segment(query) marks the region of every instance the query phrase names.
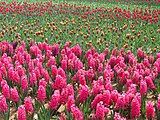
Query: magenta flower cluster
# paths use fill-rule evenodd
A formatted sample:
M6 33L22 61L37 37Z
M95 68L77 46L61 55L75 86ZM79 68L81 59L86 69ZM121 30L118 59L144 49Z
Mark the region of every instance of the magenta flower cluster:
M13 45L8 42L0 42L0 90L2 94L0 96L0 113L6 113L13 107L17 108L17 116L18 120L25 120L29 117L33 116L39 112L36 103L39 103L40 107L44 108L52 113L51 116L55 115L62 120L68 119L71 117L75 120L82 120L86 119L97 120L103 120L111 117L115 120L121 120L143 118L143 116L148 119L157 119L160 109L160 95L158 92L158 80L160 73L160 53L158 53L156 57L147 54L139 48L137 51L137 55L133 54L130 50L126 51L123 49L118 50L114 48L111 52L106 48L102 53L98 53L94 47L92 47L87 51L82 50L79 44L73 46L68 41L61 49L59 44L53 44L53 45L42 42L37 43L33 42L29 43L29 47L23 42L15 48ZM59 108L63 106L64 108L59 114Z

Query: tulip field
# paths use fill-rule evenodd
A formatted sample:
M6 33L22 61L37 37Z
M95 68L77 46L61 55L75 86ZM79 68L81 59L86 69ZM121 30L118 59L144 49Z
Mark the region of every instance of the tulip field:
M58 0L46 1L40 0L36 1L32 0L24 1L20 0L14 1L2 1L0 3L0 120L160 120L160 0L69 0Z

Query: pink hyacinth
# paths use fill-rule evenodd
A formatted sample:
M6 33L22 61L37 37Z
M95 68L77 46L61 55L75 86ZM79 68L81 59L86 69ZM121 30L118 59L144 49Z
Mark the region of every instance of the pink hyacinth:
M29 71L33 71L34 67L34 63L35 62L31 61L28 63L28 67Z
M11 88L10 93L10 99L15 102L18 102L19 101L19 97L18 92L16 88Z
M145 78L147 85L149 88L155 90L153 89L157 89L156 88L151 77L150 76L146 76Z
M62 89L60 97L60 103L62 104L66 104L66 103L68 99L69 93L67 87L63 89Z
M67 85L68 95L73 95L74 97L74 90L73 85L69 84Z
M140 115L140 111L141 107L139 101L138 102L137 97L134 97L131 103L131 117L134 118L138 118Z
M47 70L44 70L42 73L42 75L47 83L48 81L49 83L50 78L49 74Z
M79 58L77 58L74 62L74 70L78 70L83 68L83 64Z
M37 93L37 98L40 102L44 102L46 98L46 90L44 86L40 85L38 88Z
M75 104L74 96L72 95L71 94L68 98L68 100L66 104L66 108L69 113L71 109L71 106Z
M80 109L74 105L72 105L71 108L71 112L74 119L75 120L84 120L82 111L80 111Z
M46 88L47 84L47 82L43 79L42 78L39 82L39 87L41 85Z
M157 70L158 73L160 73L160 58L159 58L155 61L154 65Z
M54 44L52 47L52 55L55 56L59 54L59 50L60 50L59 44Z
M159 58L160 58L160 53L157 53L156 57Z
M56 76L58 71L56 66L54 65L52 65L51 68L51 72L53 77L55 77Z
M15 67L17 68L16 69L20 77L24 76L25 74L25 69L21 66L23 65L19 65Z
M75 45L75 46L71 48L71 51L78 57L80 57L82 53L81 46L80 48L79 44Z
M34 110L31 97L26 97L24 100L24 104L26 112L29 113L27 112L32 113L33 113Z
M64 70L60 67L59 67L57 71L57 74L64 78L66 78L66 74Z
M144 57L143 64L145 67L150 67L150 64L148 59L146 57L145 59Z
M139 82L140 75L138 71L134 71L132 78L133 83L138 84Z
M160 112L160 93L158 96L157 107L157 108Z
M24 105L22 105L18 107L18 120L27 120L26 113Z
M8 107L5 96L1 95L0 98L0 112L7 112L8 111Z
M113 87L111 81L109 80L107 81L106 79L105 89L111 91L113 90Z
M2 65L1 70L2 74L5 76L7 76L7 71L5 67L3 66Z
M98 67L98 72L101 73L103 72L103 64L101 62Z
M111 91L107 90L105 91L104 91L102 99L103 103L107 106L109 106L111 98L110 92Z
M141 104L141 96L139 92L138 91L135 95L135 97L137 97L138 102L139 100L140 106Z
M3 87L6 83L7 85L7 81L6 80L2 80L1 83L1 87Z
M100 120L104 120L105 119L105 115L109 113L109 109L104 106L102 101L98 103L96 107L96 114L95 114L97 119Z
M53 95L52 96L52 97L49 103L49 108L52 110L56 110L59 104L60 98L60 91L59 90L55 90Z
M33 45L30 47L30 53L35 56L38 56L36 55L41 54L41 50L37 47L39 46Z
M111 55L116 56L118 52L117 48L115 48L111 51Z
M141 80L140 83L140 94L142 95L146 95L147 91L147 84L145 80Z
M10 97L10 89L7 83L6 84L2 86L2 94L3 94L5 98L9 99Z
M125 97L125 95L119 95L119 96L115 105L115 108L119 110L120 109L124 109L125 107L126 102Z
M144 58L145 54L144 56L144 53L141 48L138 48L137 52L137 56L140 58Z
M94 69L95 71L96 65L96 59L92 57L88 60L88 66Z
M66 59L63 59L61 62L61 67L63 70L67 70L67 64L68 64Z
M150 64L153 64L154 62L154 56L150 55L148 59L149 59Z
M21 79L21 86L23 91L27 90L28 86L28 83L27 76L23 76Z
M92 90L92 94L95 95L96 95L102 92L104 89L103 80L102 83L99 79L99 81L93 81L92 85L93 84Z
M154 119L155 115L155 109L153 103L150 101L148 101L146 105L146 115L147 119Z
M33 71L31 74L30 72L30 77L29 81L31 86L35 85L37 82L37 78L35 73Z
M35 67L34 71L36 75L36 78L39 79L41 78L41 74L39 68L37 67Z
M109 65L111 66L112 69L117 63L116 62L116 57L115 56L111 56L109 61Z
M89 94L89 89L87 85L80 85L79 94L79 101L82 103L83 102L88 98Z
M46 64L46 66L50 68L51 66L56 64L56 60L54 56L50 56L50 58Z
M91 67L90 69L86 71L86 79L91 80L92 81L95 75L94 71Z
M100 94L96 95L96 96L91 103L91 108L94 109L95 109L97 105L101 100L102 102L103 95L101 94Z
M81 84L82 85L86 85L86 82L85 75L78 75L80 85Z
M13 74L12 78L13 76L13 82L18 83L19 85L20 81L20 77L17 71L14 71Z
M67 83L66 82L66 78L64 78L59 75L57 75L55 81L52 85L52 88L55 89L62 89L66 87Z
M111 101L115 104L117 101L119 94L117 90L113 90L111 93Z

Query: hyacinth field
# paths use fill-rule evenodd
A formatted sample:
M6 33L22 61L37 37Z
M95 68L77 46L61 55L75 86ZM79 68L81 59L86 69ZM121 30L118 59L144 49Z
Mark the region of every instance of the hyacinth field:
M0 1L0 120L160 120L160 0L69 0L58 0L46 1L40 0L36 1L32 0L24 1L20 0L14 1Z

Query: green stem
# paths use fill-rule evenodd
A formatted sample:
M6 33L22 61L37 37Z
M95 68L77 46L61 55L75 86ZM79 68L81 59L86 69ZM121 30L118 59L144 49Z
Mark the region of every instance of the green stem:
M9 108L8 106L8 111L5 115L5 120L9 120L10 114L10 100L8 103Z

